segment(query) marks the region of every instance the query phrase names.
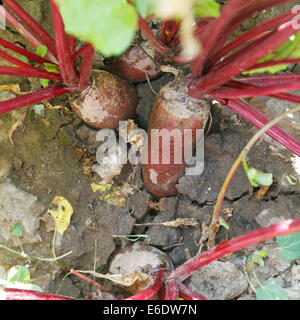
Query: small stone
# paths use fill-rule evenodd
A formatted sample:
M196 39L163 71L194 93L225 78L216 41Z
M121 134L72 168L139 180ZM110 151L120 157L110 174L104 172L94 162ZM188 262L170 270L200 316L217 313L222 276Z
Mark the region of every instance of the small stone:
M84 140L88 139L90 132L90 130L85 126L81 126L80 128L76 130L76 133L79 138L83 140Z
M37 197L21 190L11 183L2 183L0 186L0 243L11 243L16 247L18 244L16 237L12 235L11 230L15 223L20 223L23 228L23 234L20 238L20 240L23 244L28 243L36 243L40 241L40 237L38 233L38 229L40 224L39 216L43 213L43 206L38 201Z
M235 267L235 265L229 262L214 261L201 269L193 273L188 283L188 287L192 290L198 293L203 295L209 299L218 300L228 300L233 299L241 295L248 287L248 283L243 273Z
M130 235L132 231L134 223L135 223L135 219L128 214L128 210L123 208L124 207L115 206L111 204L106 202L99 208L99 216L98 223L106 226L110 233L114 235Z
M45 117L45 106L42 104L37 104L33 106L30 113L30 120L34 122L39 120Z

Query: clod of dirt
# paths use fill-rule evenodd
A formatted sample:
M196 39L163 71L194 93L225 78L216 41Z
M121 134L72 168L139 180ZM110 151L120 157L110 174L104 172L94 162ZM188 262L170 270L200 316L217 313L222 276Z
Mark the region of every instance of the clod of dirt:
M184 175L179 181L176 187L179 193L184 194L192 200L196 201L202 204L208 201L216 201L220 190L220 184L222 185L228 173L239 154L253 135L255 131L248 128L243 125L232 124L231 128L229 122L226 129L218 133L208 136L205 141L205 150L204 155L205 161L203 174L200 176L188 176ZM292 164L288 162L291 156L290 153L288 156L279 154L271 149L268 142L262 141L253 148L249 154L248 165L264 172L271 172L280 190L296 191L299 192L300 188L300 183L290 184L289 180L300 181L300 175L296 171ZM235 200L248 193L250 184L242 167L240 167L234 176L225 197L230 200Z
M233 299L241 295L248 287L248 283L243 273L235 267L235 265L229 262L215 261L193 273L191 277L188 281L188 287L194 291L198 293L203 295L209 299L216 300L228 300Z
M72 267L75 268L88 269L92 270L95 262L97 268L104 267L106 264L108 258L115 248L114 242L106 227L102 226L92 227L81 227L77 228L71 225L65 232L63 236L57 234L56 239L56 254L60 255L72 250L72 254L64 258L61 262L66 268Z
M180 230L176 228L170 228L162 226L150 226L146 234L150 237L150 244L156 246L163 248L167 248L177 244L180 242ZM164 198L162 204L160 213L150 222L157 223L164 222L174 220L176 212L177 198L175 197L168 198Z
M106 226L110 233L114 235L130 235L132 231L134 223L135 223L135 219L129 215L128 209L119 206L115 206L109 203L105 202L99 207L98 216L98 224Z
M128 206L131 210L132 212L132 216L133 216L138 220L140 220L144 218L149 211L149 207L148 204L151 199L151 195L148 193L144 191L138 191L138 192L133 195L135 196L130 196L128 200Z
M40 237L38 233L38 229L40 224L39 217L43 211L43 206L39 202L36 196L30 194L19 189L14 185L10 183L2 183L0 186L0 243L4 243L16 246L18 245L16 237L12 235L11 229L15 223L21 223L24 233L20 239L23 244L36 243L40 241Z

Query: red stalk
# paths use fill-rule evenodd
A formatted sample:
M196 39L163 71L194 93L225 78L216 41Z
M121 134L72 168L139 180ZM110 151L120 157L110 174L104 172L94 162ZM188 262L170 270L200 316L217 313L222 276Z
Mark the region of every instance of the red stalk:
M236 13L232 20L231 24L227 24L227 29L224 29L220 38L215 45L213 50L210 53L209 61L206 65L206 71L211 69L210 68L213 63L213 59L214 55L218 52L219 48L223 47L223 46L228 38L237 27L245 21L250 18L256 13L279 5L291 1L289 0L266 0L262 1L258 0L257 1L253 1L249 3L236 12Z
M221 50L219 50L215 56L211 59L213 63L217 62L220 59L225 56L233 50L247 43L258 39L264 36L271 30L288 21L295 15L290 12L289 12L268 21L244 33L224 46Z
M25 95L16 97L16 98L10 100L4 101L0 103L0 114L1 114L15 110L27 106L46 100L47 100L60 96L69 92L71 92L71 88L67 88L60 84L53 84L41 89Z
M28 69L22 69L18 67L0 66L0 74L5 75L10 75L26 77L36 78L52 80L56 81L60 81L62 80L60 74L55 73L51 72L47 72L47 71L36 68L31 69L27 68Z
M182 281L188 277L194 272L198 270L213 261L221 258L232 253L242 249L267 240L272 239L279 236L294 233L300 231L300 219L296 219L292 220L290 219L268 227L253 231L237 237L231 240L223 241L215 247L203 253L192 258L172 272L169 275L166 279L168 280L175 279Z
M90 77L92 69L93 59L95 51L92 45L88 44L86 44L86 50L84 51L82 60L81 65L80 75L79 86L79 90L82 90L86 88L91 82Z
M73 298L52 294L41 292L36 291L19 289L11 288L5 288L1 289L0 287L0 293L4 295L4 300L74 300ZM3 293L1 293L1 290L3 290Z
M274 75L266 76L248 77L244 77L238 78L234 80L236 82L249 84L260 87L264 87L270 85L280 85L284 84L293 83L297 81L300 81L300 75L296 74L286 74L284 75Z
M256 71L254 70L256 69L263 68L273 66L284 64L295 64L300 62L300 58L296 59L286 59L274 61L269 61L262 63L254 65L254 66L247 70L247 71L252 70Z
M71 53L68 44L67 38L64 27L64 23L60 14L57 6L54 0L51 0L51 6L53 22L53 26L56 40L56 46L60 68L61 75L65 84L71 87L76 87L78 82L78 77L75 71L73 62L71 58Z
M192 63L191 68L191 74L195 78L201 74L208 56L209 54L221 35L227 27L229 25L239 9L246 5L249 0L241 2L240 0L231 0L223 6L221 10L221 14L219 18L212 21L209 25L209 35L203 42L203 48L197 59Z
M162 43L162 42L157 39L156 38L152 31L148 26L146 22L139 16L138 21L138 26L143 32L147 38L147 39L152 46L155 50L162 54L164 54L169 51L171 50Z
M300 97L298 96L286 93L281 93L277 94L271 95L270 96L278 99L285 100L293 102L300 104Z
M179 282L178 281L177 285L179 289L179 296L185 300L208 300L207 298L193 291L187 287L183 284Z
M97 287L100 291L108 293L113 296L113 294L108 290L98 283L86 276L73 269L71 269L70 272L79 278Z
M206 93L216 89L224 84L235 76L248 69L254 65L258 61L273 51L286 41L287 41L290 36L297 32L293 27L290 21L279 29L247 46L231 56L231 62L216 70L202 77L201 79L193 81L189 91L189 95L195 98L201 98ZM260 51L256 49L260 47Z
M5 40L1 38L0 39L0 45L15 52L20 54L21 55L26 57L31 60L41 64L48 63L53 63L53 62L38 55L24 49Z
M165 295L164 300L178 300L179 295L179 291L177 283L175 279L170 279L172 280L166 281L165 286Z
M15 58L1 50L0 51L0 57L20 67L22 71L23 70L26 71L30 71L36 74L43 75L49 75L50 73L51 72L34 67L27 63ZM52 73L52 75L55 74L56 76L56 80L59 79L61 79L61 76L55 73Z
M4 11L0 10L0 14L4 13L5 15L5 19L30 43L36 48L41 46L42 44L38 39L21 24L19 22L16 18L12 15L2 6L0 6L0 7L4 9ZM56 58L48 51L46 54L45 58L49 59L51 62L56 64L57 62Z
M295 82L293 83L283 84L279 85L275 85L267 87L255 87L249 86L249 88L233 88L226 86L219 88L213 92L212 91L211 96L217 100L220 99L231 99L251 97L263 95L265 96L283 92L288 91L296 90L300 89L300 82Z
M162 277L163 275L163 271L164 270L160 269L156 272L155 273L155 280L153 284L147 289L136 294L130 297L125 299L126 300L151 300L155 299L163 283Z
M8 8L12 10L17 17L27 26L30 31L34 33L43 44L47 47L49 52L55 57L57 57L56 51L55 42L54 40L46 30L34 19L14 0L3 0L3 1L7 6Z
M239 99L234 100L222 101L221 103L226 106L231 110L235 112L254 125L259 128L261 128L269 122L269 118L267 117L253 106L245 101ZM267 131L268 135L291 151L292 152L300 157L300 142L291 135L277 125L276 125Z

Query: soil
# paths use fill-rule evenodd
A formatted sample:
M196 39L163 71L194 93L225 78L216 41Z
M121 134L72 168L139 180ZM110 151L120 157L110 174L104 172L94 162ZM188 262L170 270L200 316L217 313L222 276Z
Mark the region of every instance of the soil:
M66 276L70 269L93 270L106 273L113 253L129 242L116 235L147 235L151 244L167 253L176 267L198 253L204 227L208 225L218 193L230 168L241 150L257 130L226 108L217 104L212 107L212 125L205 139L205 168L202 176L185 176L181 178L177 187L179 194L174 197L164 198L157 209L150 205L154 200L144 187L139 166L126 165L120 174L112 182L113 188L129 188L124 197L124 203L114 204L105 201L103 195L93 191L90 184L99 182L99 177L89 169L96 163L96 151L99 144L96 140L97 131L81 121L68 109L67 96L50 101L53 106L66 105L59 111L51 110L42 104L6 114L0 116L0 199L5 199L0 205L0 238L2 244L18 250L18 246L9 228L18 221L28 226L21 241L26 254L42 257L52 257L53 231L49 231L47 223L42 219L55 196L61 196L68 200L74 211L70 225L63 235L56 234L55 248L57 256L72 250L72 254L55 262L30 261L0 248L0 266L6 270L13 265L29 263L33 278L47 276L36 282L43 290L80 298L94 291L93 287L71 275ZM238 170L230 186L222 208L231 214L225 215L229 230L221 228L217 235L217 242L230 238L279 220L300 217L300 176L299 159L265 136L249 154L248 164L260 170L273 173L275 181L269 190L259 199L255 196L258 189L252 190L242 167ZM151 82L151 89L147 82L135 84L140 98L135 121L142 128L146 129L152 106L156 97L152 90L159 92L159 88L173 79L174 75L164 74ZM48 0L17 1L36 18L46 28L51 31ZM169 228L162 226L135 226L135 224L170 221L178 218L196 218L200 226L187 228ZM0 84L19 83L22 91L34 90L41 85L37 80L0 76ZM5 30L0 30L0 37L32 49L22 38L9 27ZM274 99L263 98L254 102L271 117ZM13 146L8 132L20 118L27 111L25 120L13 133ZM125 294L122 290L108 281L98 281L116 293ZM242 271L242 252L229 259ZM288 107L284 102L276 101L277 111ZM2 100L10 98L12 93L5 91L0 94ZM251 296L246 288L233 298L238 298L243 292ZM294 123L299 129L300 122L298 117ZM28 216L23 216L17 212L28 212ZM290 265L287 272L292 272L294 265Z

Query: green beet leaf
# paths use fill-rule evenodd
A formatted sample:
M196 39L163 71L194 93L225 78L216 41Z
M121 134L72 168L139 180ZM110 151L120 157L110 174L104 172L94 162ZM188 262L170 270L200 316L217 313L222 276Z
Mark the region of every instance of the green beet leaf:
M256 289L256 296L257 300L288 300L290 299L286 292L277 284L274 282L269 282L261 286Z
M143 19L145 19L149 16L155 13L155 5L153 0L135 0L131 2L134 3L135 3L137 11Z
M75 36L82 40L91 43L103 56L114 56L122 54L130 45L134 37L137 25L137 14L135 8L125 0L56 0L63 18L65 25L66 32Z
M276 240L277 243L280 247L280 255L283 261L287 262L291 261L300 257L300 233L296 233L288 235L282 236L277 237Z
M194 10L194 15L197 17L214 17L216 18L220 16L220 4L219 4L214 0L196 0L194 1L195 5Z

